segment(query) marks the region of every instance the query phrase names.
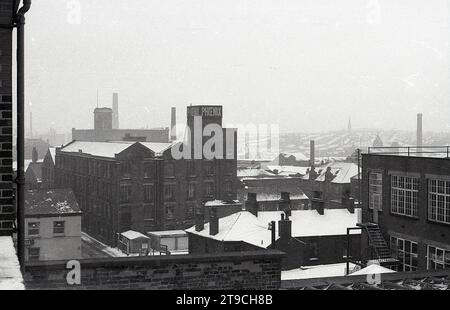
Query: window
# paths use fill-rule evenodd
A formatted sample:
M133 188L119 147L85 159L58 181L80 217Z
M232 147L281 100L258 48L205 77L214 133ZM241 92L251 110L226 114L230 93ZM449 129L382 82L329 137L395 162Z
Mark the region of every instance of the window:
M38 222L29 222L28 225L28 235L31 236L35 236L39 235L40 223Z
M369 207L370 209L374 209L380 211L382 210L382 174L380 173L371 172L370 174L369 172Z
M195 205L191 204L187 204L186 207L186 217L188 218L192 218L194 217L195 209Z
M131 185L121 185L120 188L120 202L122 203L126 203L130 202L131 199L132 189Z
M144 202L153 202L153 184L144 184Z
M31 261L39 261L40 255L40 248L36 247L32 247L28 248L28 260Z
M318 242L311 242L310 245L311 251L311 255L310 260L317 260L319 257L319 249Z
M191 160L192 161L187 161L187 174L190 176L194 176L196 175L195 166L195 161Z
M196 184L194 183L188 183L188 199L195 199L196 189Z
M144 163L144 178L150 178L152 177L152 173L153 169L152 168L152 164L150 163Z
M173 177L174 175L174 167L173 163L166 163L164 166L164 173L165 177Z
M164 187L164 199L168 201L176 199L175 198L175 184L165 184Z
M418 179L414 177L410 177L393 175L391 177L391 212L397 214L414 217L418 217L417 211L418 189Z
M450 269L450 250L447 250L440 248L432 246L428 246L427 249L427 269Z
M213 163L210 161L205 161L204 164L204 174L207 175L212 175L214 174Z
M130 163L121 163L120 165L121 177L124 178L130 178L131 174L131 167ZM97 174L98 176L98 173Z
M174 206L172 205L166 205L165 207L165 211L166 219L173 219L174 217Z
M64 234L65 230L65 222L63 221L54 221L53 224L53 233L56 234Z
M440 180L434 179L430 179L428 185L429 185L428 192L428 220L433 221L450 224L450 181Z
M227 195L231 195L233 191L232 181L226 181L225 184L225 192Z
M205 197L210 197L214 196L214 183L212 182L206 182L205 185Z
M400 262L399 271L413 271L417 270L418 253L417 248L417 243L409 240L393 237L391 235L390 244L391 250L393 251L397 258Z

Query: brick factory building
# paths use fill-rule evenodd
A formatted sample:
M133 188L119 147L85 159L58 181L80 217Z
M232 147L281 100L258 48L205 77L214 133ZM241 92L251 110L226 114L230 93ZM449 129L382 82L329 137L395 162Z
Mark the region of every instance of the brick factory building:
M364 235L367 241L363 243L366 259L390 258L399 260L396 268L400 271L428 270L450 268L450 161L444 147L444 154L437 153L437 149L424 148L424 153L406 152L406 148L401 148L397 151L373 148L367 154L362 154L362 191Z
M72 188L83 213L82 225L85 232L102 241L115 246L117 233L132 230L142 232L161 230L184 229L193 225L195 212L204 202L216 199L231 200L236 198L236 175L237 163L235 150L231 159L174 159L171 152L172 147L180 148L181 142L159 143L125 141L113 142L96 142L74 141L56 151L55 186ZM222 106L219 113L214 116L200 112L207 106L194 106L200 113L193 112L188 109L188 125L194 135L193 116L201 116L204 125L212 123L222 125ZM188 136L187 141L194 136ZM230 152L234 150L224 150Z

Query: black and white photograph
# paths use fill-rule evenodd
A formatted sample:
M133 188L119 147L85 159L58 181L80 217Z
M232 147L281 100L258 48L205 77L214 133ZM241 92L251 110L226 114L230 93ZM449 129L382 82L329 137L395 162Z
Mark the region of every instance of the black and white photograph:
M281 293L294 297L293 302L316 291L426 291L450 291L450 0L0 0L0 290L17 291L69 290L158 291L166 306L281 305Z

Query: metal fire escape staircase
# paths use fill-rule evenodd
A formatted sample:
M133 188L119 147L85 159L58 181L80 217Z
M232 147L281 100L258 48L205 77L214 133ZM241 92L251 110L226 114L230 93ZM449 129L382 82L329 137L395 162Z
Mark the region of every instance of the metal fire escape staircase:
M373 258L381 264L379 265L396 265L399 261L394 256L389 248L389 247L384 238L378 225L374 223L364 223L359 225L367 232L368 237L369 245L372 250Z

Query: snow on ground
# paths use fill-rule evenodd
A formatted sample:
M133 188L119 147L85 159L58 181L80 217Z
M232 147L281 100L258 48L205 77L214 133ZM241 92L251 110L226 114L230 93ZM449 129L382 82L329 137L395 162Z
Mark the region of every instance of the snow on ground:
M339 276L345 276L346 272L346 263L339 263L335 264L322 265L310 266L306 266L295 269L284 271L282 271L281 276L281 280L307 279L310 278L334 277ZM350 262L350 269L352 269L356 266Z
M25 289L19 263L14 246L12 238L8 236L0 236L0 290L23 290Z

